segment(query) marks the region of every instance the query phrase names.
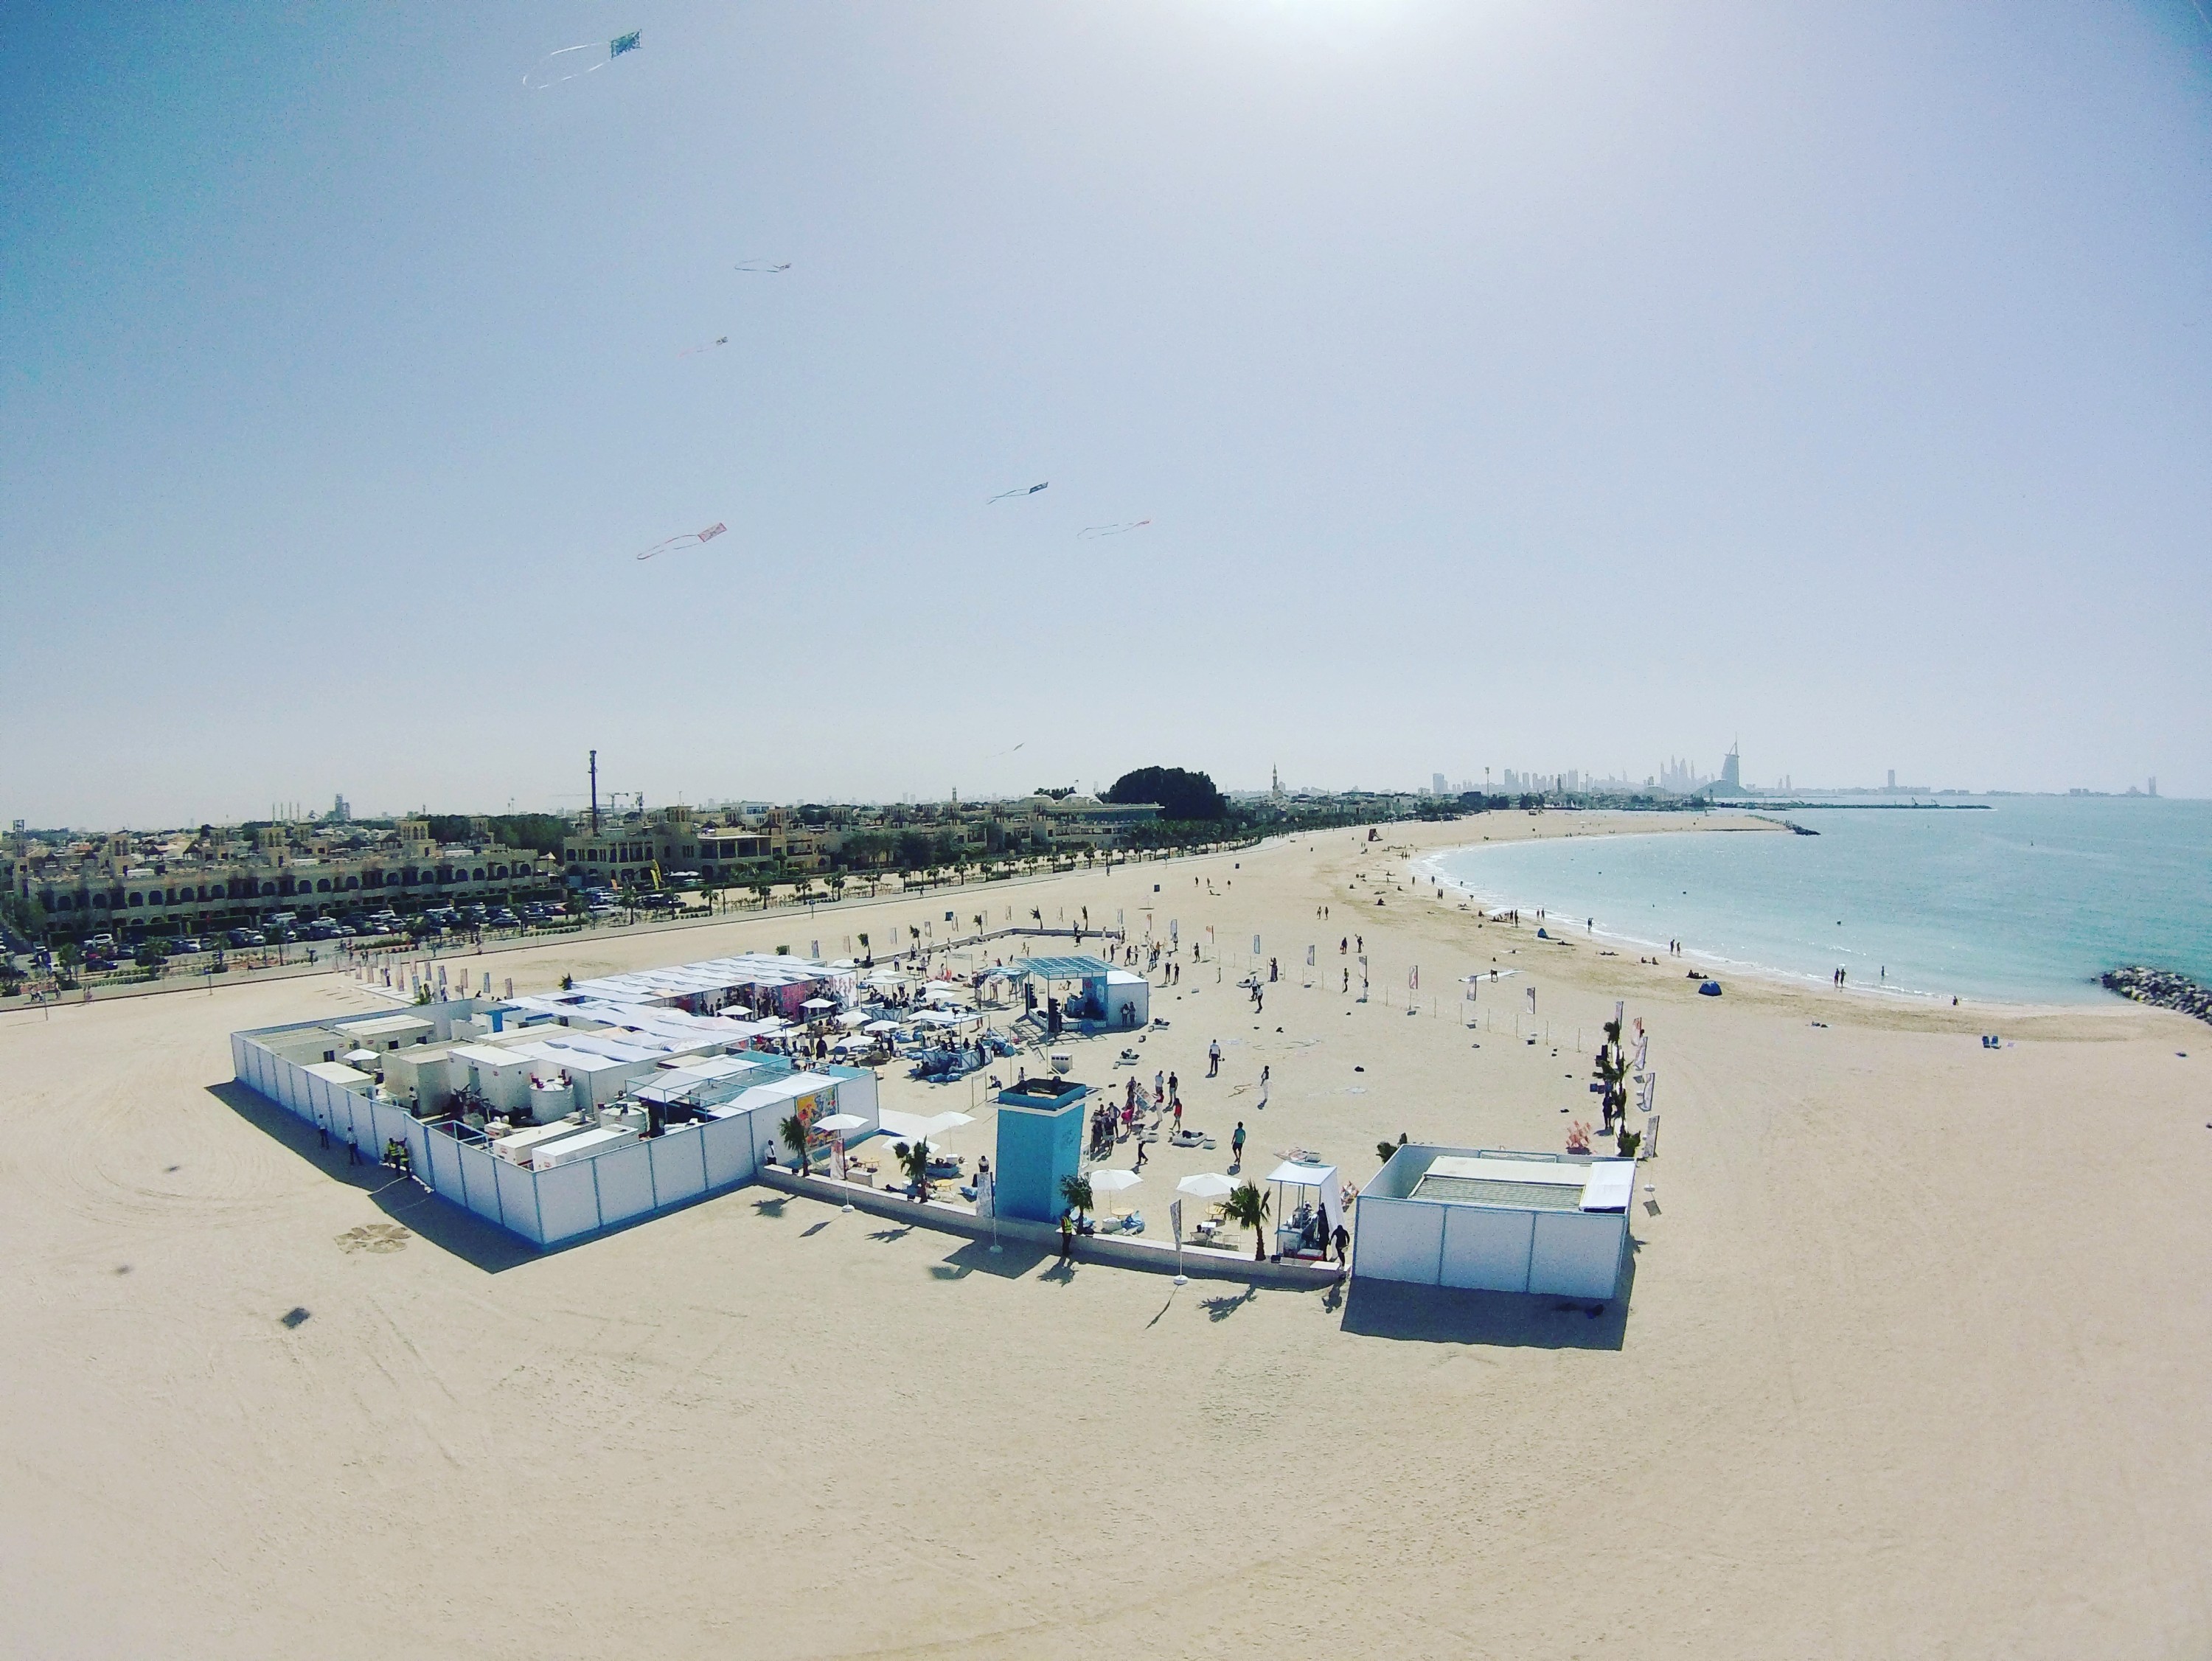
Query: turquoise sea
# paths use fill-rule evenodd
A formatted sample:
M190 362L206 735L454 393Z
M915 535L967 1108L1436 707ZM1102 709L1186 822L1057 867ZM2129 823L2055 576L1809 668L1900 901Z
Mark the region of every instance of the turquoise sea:
M1631 950L1680 939L1696 964L1825 982L1842 966L1851 986L1909 996L2053 1003L2106 999L2095 978L2106 969L2135 962L2176 970L2212 985L2212 803L2151 798L1990 797L1987 811L1792 808L1774 812L1819 835L1675 832L1465 847L1428 857L1422 868L1492 905L1547 911L1548 923L1574 938L1595 931Z

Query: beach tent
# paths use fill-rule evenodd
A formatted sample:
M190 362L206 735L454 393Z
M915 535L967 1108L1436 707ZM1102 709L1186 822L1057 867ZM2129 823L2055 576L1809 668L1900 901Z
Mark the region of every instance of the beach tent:
M1345 1218L1337 1167L1285 1160L1265 1179L1277 1185L1276 1215L1279 1241L1287 1226L1284 1190L1289 1188L1319 1190L1318 1201L1330 1237Z

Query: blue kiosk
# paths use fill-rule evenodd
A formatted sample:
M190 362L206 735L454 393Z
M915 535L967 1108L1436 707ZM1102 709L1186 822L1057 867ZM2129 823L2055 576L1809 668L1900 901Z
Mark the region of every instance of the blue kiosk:
M1023 1078L998 1094L994 1209L1002 1216L1051 1223L1066 1207L1060 1197L1060 1179L1079 1173L1085 1124L1084 1105L1091 1093L1090 1087L1061 1078Z

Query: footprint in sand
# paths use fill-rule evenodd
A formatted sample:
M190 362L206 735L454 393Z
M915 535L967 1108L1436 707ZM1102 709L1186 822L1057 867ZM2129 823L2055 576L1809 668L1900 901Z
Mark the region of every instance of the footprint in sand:
M343 1251L386 1253L402 1250L412 1235L409 1229L396 1224L382 1222L358 1226L336 1236L336 1241Z

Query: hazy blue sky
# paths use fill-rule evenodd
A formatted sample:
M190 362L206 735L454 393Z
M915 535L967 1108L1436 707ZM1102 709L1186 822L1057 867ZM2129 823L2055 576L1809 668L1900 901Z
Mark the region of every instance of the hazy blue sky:
M1706 5L1233 0L830 5L545 0L527 5L10 7L0 67L0 815L46 823L198 821L346 792L358 809L575 805L592 745L608 785L687 799L1001 792L1180 762L1221 779L1398 785L1508 767L1650 772L1671 752L1711 767L1738 733L1751 779L2119 788L2154 771L2169 793L2212 789L2212 30L2195 3ZM520 84L546 51L641 27L642 49L550 92ZM726 537L641 565L638 549L719 520ZM1144 531L1084 542L1083 526L1148 518Z

